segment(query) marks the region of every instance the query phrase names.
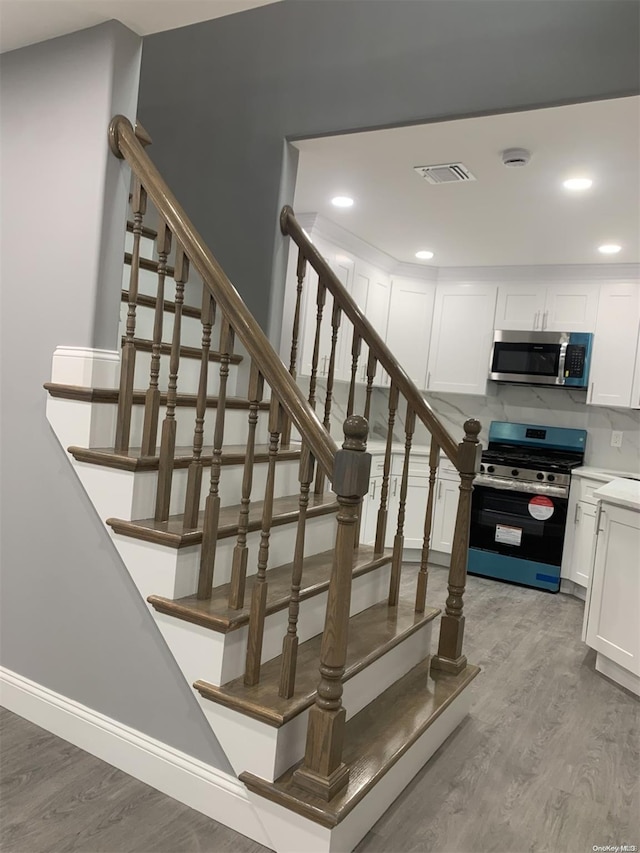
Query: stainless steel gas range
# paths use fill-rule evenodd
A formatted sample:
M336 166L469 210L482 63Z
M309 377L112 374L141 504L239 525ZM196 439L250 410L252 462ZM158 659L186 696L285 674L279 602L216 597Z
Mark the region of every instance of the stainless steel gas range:
M473 492L468 567L470 573L531 586L555 592L560 588L560 570L566 523L571 470L583 463L587 431L581 430L493 421L490 427L488 448L483 452L480 472L475 479Z

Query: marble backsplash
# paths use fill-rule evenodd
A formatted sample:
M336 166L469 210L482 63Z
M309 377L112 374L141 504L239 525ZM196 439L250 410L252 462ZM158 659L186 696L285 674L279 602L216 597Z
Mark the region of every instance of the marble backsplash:
M527 423L539 425L586 429L588 433L585 464L610 469L640 473L640 411L586 406L586 391L528 386L491 384L486 397L445 394L427 394L425 398L445 426L457 441L462 440L464 420L472 416L482 423L481 441L486 445L488 428L492 420ZM388 416L388 390L375 388L372 394L370 421L370 439L386 440ZM342 443L343 434L342 425L347 411L348 383L335 382L330 419L330 432L338 444ZM401 404L395 420L394 439L404 443L405 407ZM316 395L317 399L316 412L323 421L326 394L324 383L319 380ZM429 433L418 423L414 436L414 444L429 444ZM364 386L359 385L357 389L355 413L364 412L365 396ZM623 439L621 448L611 447L612 430L623 431ZM308 396L308 379L300 377L299 383Z
M451 434L458 440L462 440L464 420L472 416L482 423L481 441L486 445L489 425L492 420L584 429L588 432L585 464L609 469L640 472L640 411L586 406L586 391L531 386L501 385L490 383L489 393L484 397L447 394L429 394L424 397ZM372 404L370 433L379 437L386 435L388 391L376 388ZM396 418L394 432L398 440L402 442L405 411L401 408ZM611 447L611 434L612 430L624 432L621 448ZM413 440L417 443L428 443L428 433L422 425Z

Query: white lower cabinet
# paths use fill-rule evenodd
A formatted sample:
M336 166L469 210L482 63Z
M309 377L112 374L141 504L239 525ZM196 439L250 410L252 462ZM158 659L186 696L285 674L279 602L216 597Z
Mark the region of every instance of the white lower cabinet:
M640 551L640 513L627 507L604 503L600 512L591 590L585 609L586 643L606 658L634 676L640 677L640 632L638 628L640 617L640 572L638 562Z
M440 470L436 483L436 494L434 502L430 550L451 554L459 499L460 478L453 468L449 469L448 465Z
M595 540L595 522L598 500L593 494L596 489L603 485L603 480L581 476L574 476L570 491L561 572L561 577L586 588L589 586L593 559Z
M360 541L363 544L373 545L375 541L377 520L378 511L380 506L380 494L382 482L382 476L375 476L370 479L368 492L363 499L361 514Z

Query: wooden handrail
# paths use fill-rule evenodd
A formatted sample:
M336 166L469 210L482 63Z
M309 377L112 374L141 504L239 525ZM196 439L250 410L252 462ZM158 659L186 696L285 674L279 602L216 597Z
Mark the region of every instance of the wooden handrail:
M120 114L112 119L109 128L109 144L114 155L127 161L171 231L182 246L186 254L230 322L238 338L259 367L260 371L305 440L318 463L331 481L333 475L334 459L339 447L323 427L261 328L197 231L174 195L145 151L128 119Z
M461 473L463 469L464 461L460 459L458 445L438 418L413 382L399 364L385 343L364 315L356 303L327 263L308 238L296 218L293 209L287 205L281 210L280 223L282 233L291 237L312 267L320 277L345 315L349 318L358 334L390 377L392 383L404 397L417 418L426 426L437 444Z

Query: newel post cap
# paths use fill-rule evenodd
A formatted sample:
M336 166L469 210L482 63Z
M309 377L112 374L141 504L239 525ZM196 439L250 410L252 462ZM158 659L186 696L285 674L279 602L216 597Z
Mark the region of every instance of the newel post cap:
M335 458L332 488L337 495L342 497L361 498L368 492L371 462L371 455L366 452L366 440L368 433L368 422L360 415L351 415L344 421L343 428L345 438L342 449L338 451Z

